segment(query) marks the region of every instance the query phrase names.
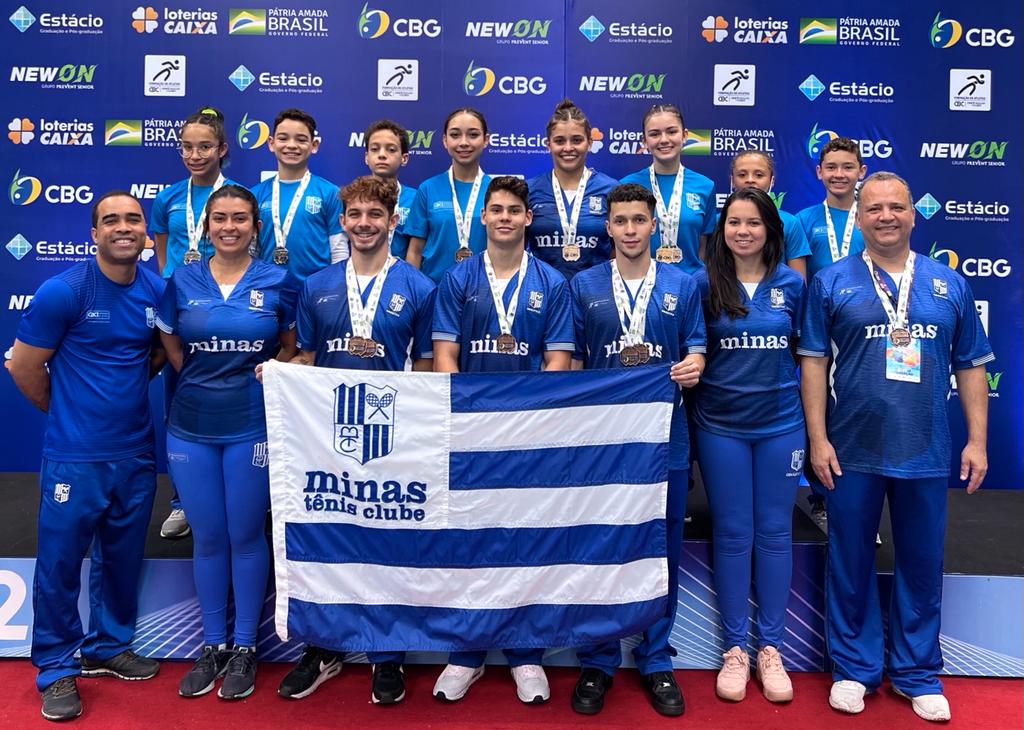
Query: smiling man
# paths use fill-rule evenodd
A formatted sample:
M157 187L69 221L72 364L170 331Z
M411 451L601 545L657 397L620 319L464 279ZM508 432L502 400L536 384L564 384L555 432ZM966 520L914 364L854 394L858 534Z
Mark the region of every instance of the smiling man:
M40 479L38 542L33 598L32 663L38 668L37 687L42 694L42 715L49 720L69 720L83 712L75 677L108 675L128 680L148 679L158 674L159 664L130 651L137 611L137 592L146 531L155 493L154 433L148 398L148 383L166 359L154 332L156 312L164 286L159 276L136 265L146 241L146 224L139 202L126 192L112 191L97 199L92 212L92 237L96 245L96 259L83 261L43 283L22 317L8 368L18 388L31 403L47 414ZM91 615L88 635L84 635L78 608L82 560L91 543L93 547L90 582Z
M798 354L802 355L801 391L808 433L810 465L827 491L830 530L826 579L827 640L833 665L832 708L854 714L864 710L864 696L880 686L884 664L896 693L911 698L914 711L928 721L950 720L950 710L937 675L943 667L939 642L943 549L951 444L946 407L950 371L954 373L967 427L967 442L961 453L959 475L970 494L979 488L986 473L987 384L984 364L994 359L966 281L953 270L909 249L915 215L908 183L890 172L870 175L862 185L856 219L866 248L817 274L809 290ZM874 538L884 500L889 502L896 565L888 614L888 635L884 639L875 570ZM833 397L827 397L828 355L833 356Z

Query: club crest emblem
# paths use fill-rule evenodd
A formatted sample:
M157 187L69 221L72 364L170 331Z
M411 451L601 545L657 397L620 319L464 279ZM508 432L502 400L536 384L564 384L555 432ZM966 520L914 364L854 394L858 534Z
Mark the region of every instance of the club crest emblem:
M335 390L335 432L334 447L337 452L363 464L374 459L386 456L392 451L395 426L395 402L398 392L390 386L379 387L364 383L351 386L339 385Z
M309 214L314 215L319 214L322 208L322 198L315 196L306 196L305 201L305 209Z
M785 306L785 299L783 290L779 288L772 288L770 291L770 296L771 306L774 308L781 308Z
M254 308L262 308L264 301L264 293L259 290L252 290L250 293L250 306Z
M673 294L665 293L663 300L663 310L667 313L671 313L675 311L678 303L678 296Z

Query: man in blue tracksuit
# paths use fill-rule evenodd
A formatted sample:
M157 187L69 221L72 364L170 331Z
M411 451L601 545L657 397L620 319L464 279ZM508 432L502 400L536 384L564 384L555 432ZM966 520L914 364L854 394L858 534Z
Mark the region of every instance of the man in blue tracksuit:
M146 241L145 219L139 202L127 193L115 191L98 198L92 213L92 236L97 248L95 259L81 262L42 284L20 322L9 368L15 384L31 403L48 414L40 476L39 538L33 593L34 620L31 657L38 671L37 686L42 695L42 715L49 720L71 719L82 713L75 677L108 675L130 680L149 679L158 673L158 662L134 654L129 648L136 624L138 580L142 564L144 542L155 491L154 431L148 400L148 382L164 363L164 352L155 345L154 326L163 283L157 275L136 265ZM84 635L78 610L82 559L92 544L89 631Z

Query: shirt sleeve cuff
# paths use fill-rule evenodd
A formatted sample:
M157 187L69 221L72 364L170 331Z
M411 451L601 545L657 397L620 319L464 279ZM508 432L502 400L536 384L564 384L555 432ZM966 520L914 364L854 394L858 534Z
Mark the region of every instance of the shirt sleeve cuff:
M995 360L995 356L992 351L977 358L967 361L962 361L954 363L954 370L958 370L967 369L980 366Z
M823 351L819 351L802 348L798 347L797 351L797 355L804 356L820 358L826 357L826 353Z
M451 333L435 331L432 334L432 340L437 341L457 342L457 335Z
M166 323L159 317L157 317L156 322L156 326L163 332L167 334L171 335L175 334L174 328Z
M575 351L576 349L575 343L564 343L557 342L553 343L547 343L545 346L545 351L566 351L571 353Z

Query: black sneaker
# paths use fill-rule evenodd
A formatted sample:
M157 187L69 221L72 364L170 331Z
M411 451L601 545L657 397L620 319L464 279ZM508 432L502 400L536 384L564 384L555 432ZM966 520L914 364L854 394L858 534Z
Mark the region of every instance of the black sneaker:
M585 714L596 714L602 710L606 693L613 683L613 677L595 668L587 668L582 670L579 678L575 686L571 701L572 709L578 713Z
M179 686L179 695L183 697L198 697L210 692L214 687L217 679L225 673L231 654L224 649L211 645L206 645L192 668L181 680Z
M106 660L98 660L82 657L80 661L82 676L90 677L103 676L113 676L123 680L133 681L150 679L156 676L160 667L157 661L149 658L140 656L130 650L126 650Z
M67 676L57 680L44 689L41 694L42 700L41 714L46 719L54 721L70 720L82 714L82 707L75 676Z
M293 699L301 699L311 694L323 683L329 679L338 675L342 669L342 663L338 655L331 651L313 646L307 645L298 663L282 680L278 689L278 694L283 697Z
M242 699L251 695L254 690L257 660L254 647L240 647L236 645L229 654L229 658L225 669L224 679L218 692L218 697L229 700Z
M392 704L400 702L405 697L405 687L403 667L399 664L390 662L373 665L372 684L372 703L377 704Z
M659 671L644 675L642 679L652 705L657 712L666 716L681 716L684 712L685 706L682 694L672 671Z

